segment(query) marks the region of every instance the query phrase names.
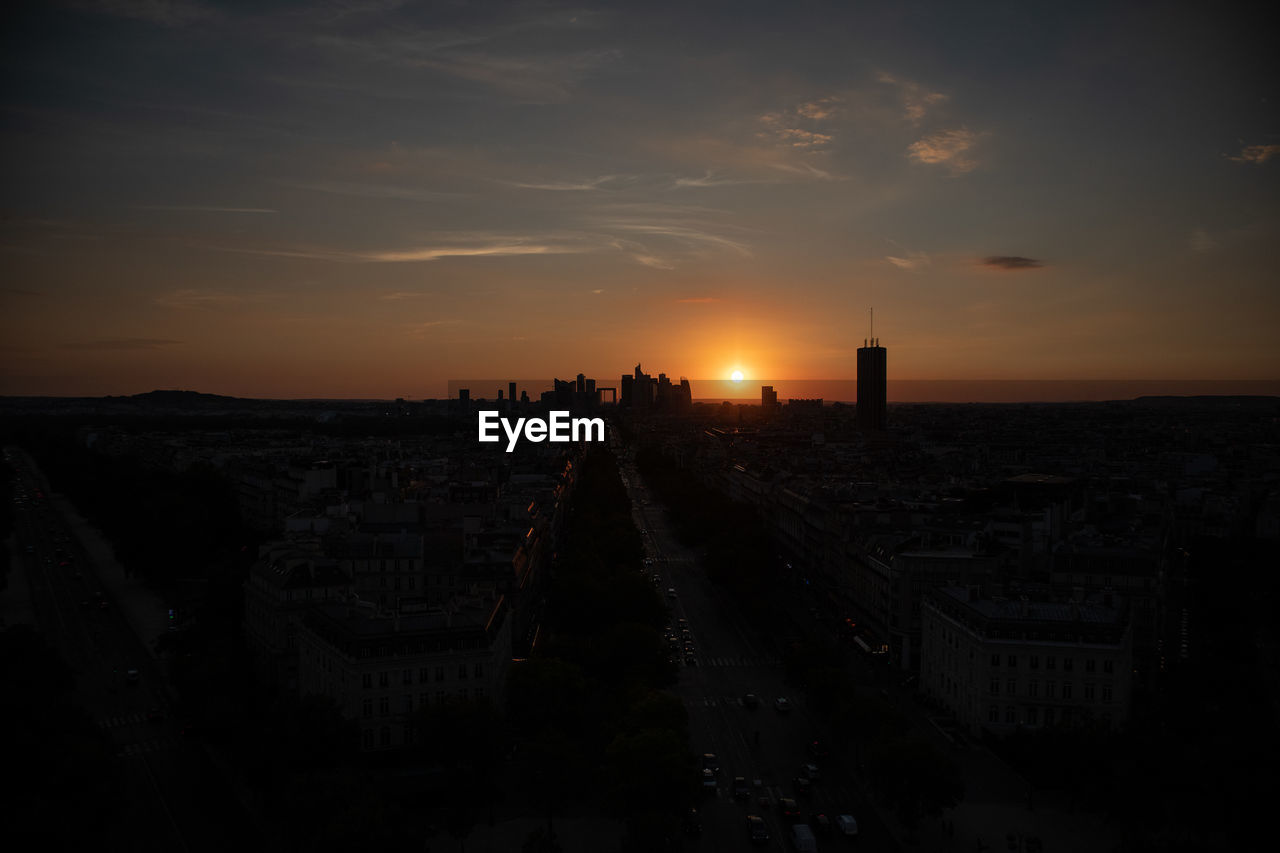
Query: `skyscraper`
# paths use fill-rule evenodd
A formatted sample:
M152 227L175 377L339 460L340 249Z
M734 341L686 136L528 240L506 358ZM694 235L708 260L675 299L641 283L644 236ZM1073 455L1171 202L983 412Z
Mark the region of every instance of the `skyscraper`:
M761 404L766 414L772 413L778 406L778 399L777 394L773 386L765 386L761 387Z
M856 419L859 428L865 430L884 430L886 426L887 386L886 349L880 346L877 338L864 339L864 347L857 349L857 398Z

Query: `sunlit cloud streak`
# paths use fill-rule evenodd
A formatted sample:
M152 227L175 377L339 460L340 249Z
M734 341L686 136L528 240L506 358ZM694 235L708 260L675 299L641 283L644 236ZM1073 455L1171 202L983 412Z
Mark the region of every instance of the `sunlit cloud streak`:
M935 132L927 135L908 147L908 157L917 162L927 164L940 164L948 166L954 174L965 173L973 170L978 164L975 160L965 155L977 142L977 135L971 131L963 128Z
M1238 155L1229 156L1228 159L1235 162L1259 165L1265 163L1273 158L1280 157L1280 144L1262 144L1243 147Z

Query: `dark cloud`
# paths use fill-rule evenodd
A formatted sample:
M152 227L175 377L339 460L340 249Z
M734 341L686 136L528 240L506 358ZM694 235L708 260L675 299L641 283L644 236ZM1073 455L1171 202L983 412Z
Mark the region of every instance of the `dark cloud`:
M1042 262L1036 259L1018 256L988 256L981 261L980 265L997 270L1014 271L1039 268L1043 266Z
M165 339L143 338L123 338L119 339L108 339L85 342L63 344L63 349L111 351L132 350L152 350L181 344L181 341Z

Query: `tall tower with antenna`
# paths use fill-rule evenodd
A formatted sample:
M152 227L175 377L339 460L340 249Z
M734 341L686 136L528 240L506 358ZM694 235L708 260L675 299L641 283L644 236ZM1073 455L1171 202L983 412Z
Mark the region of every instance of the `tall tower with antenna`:
M859 429L879 431L886 429L887 395L887 380L886 351L874 336L874 308L870 312L870 337L864 339L864 346L857 350L857 397L856 418Z

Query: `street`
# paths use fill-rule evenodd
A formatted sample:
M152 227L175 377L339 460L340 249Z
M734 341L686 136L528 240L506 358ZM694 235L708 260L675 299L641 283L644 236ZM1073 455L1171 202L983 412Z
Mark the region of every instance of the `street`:
M703 832L689 846L707 852L757 849L792 850L790 824L811 823L821 850L846 848L855 839L860 850L894 850L892 838L858 791L854 776L834 758L814 756L813 743L821 753L830 739L806 705L805 697L787 688L776 638L755 634L736 619L736 607L711 585L693 552L677 542L660 504L650 494L625 456L620 456L620 470L632 501L635 521L642 534L646 551L646 572L660 576L657 585L671 611L671 628L679 638L685 619L691 636L693 655L685 657L683 638L678 642L679 679L675 689L689 713L691 745L695 753L716 755L715 789L707 788L699 808ZM747 815L760 815L769 830L768 845L753 845L747 829ZM834 825L838 815L853 815L858 825L857 839L841 837ZM796 780L809 762L817 765L818 775L807 794L797 791ZM751 790L748 798L734 798L734 778L743 776ZM824 813L832 823L829 835L822 835L812 816ZM780 801L794 798L799 818L786 818ZM757 708L747 707L742 698L750 692L760 699ZM778 698L787 698L790 710L778 711L774 705Z

